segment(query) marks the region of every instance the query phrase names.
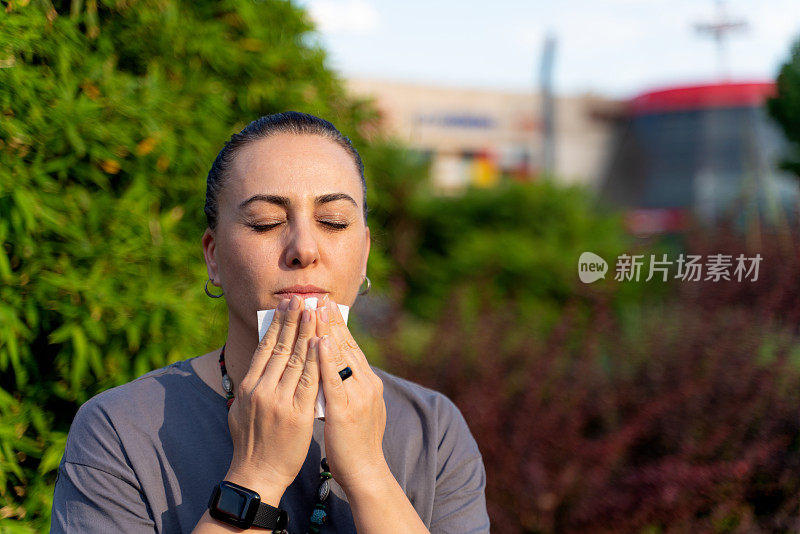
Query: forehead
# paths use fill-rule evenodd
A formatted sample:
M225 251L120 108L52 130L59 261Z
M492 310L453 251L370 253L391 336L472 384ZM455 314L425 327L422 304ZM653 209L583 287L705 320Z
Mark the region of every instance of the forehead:
M230 169L227 188L231 193L229 200L237 203L255 194L271 194L293 198L319 195L338 192L348 193L361 207L362 199L362 189L361 180L354 160L345 149L332 141L316 135L279 134L249 143L238 150Z

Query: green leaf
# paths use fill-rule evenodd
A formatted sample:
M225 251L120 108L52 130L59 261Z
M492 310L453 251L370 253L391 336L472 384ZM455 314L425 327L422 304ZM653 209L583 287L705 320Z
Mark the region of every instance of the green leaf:
M58 468L65 449L67 435L63 433L58 433L50 435L50 444L45 450L41 458L38 469L38 472L43 475Z
M70 377L70 386L75 391L79 390L83 381L86 377L89 364L89 356L87 348L87 343L85 335L82 329L77 325L73 325L71 331L72 346L73 350L71 362Z

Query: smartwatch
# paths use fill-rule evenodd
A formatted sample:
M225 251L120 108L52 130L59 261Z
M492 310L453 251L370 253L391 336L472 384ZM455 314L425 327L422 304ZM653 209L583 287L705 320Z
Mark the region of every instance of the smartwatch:
M286 529L288 525L288 515L286 511L262 502L258 493L228 481L223 481L214 487L208 506L210 516L215 519L242 529L248 529L253 526L279 531Z

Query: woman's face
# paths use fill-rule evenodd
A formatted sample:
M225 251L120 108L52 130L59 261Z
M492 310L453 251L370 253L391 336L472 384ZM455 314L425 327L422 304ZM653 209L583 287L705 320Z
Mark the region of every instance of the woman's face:
M322 297L326 294L337 303L352 305L365 275L371 236L363 218L362 187L360 177L352 157L336 143L315 135L278 134L250 143L238 150L218 198L218 222L215 231L207 229L202 241L209 275L224 291L229 310L246 323L256 323L256 310L275 308L281 299L296 293L303 297Z

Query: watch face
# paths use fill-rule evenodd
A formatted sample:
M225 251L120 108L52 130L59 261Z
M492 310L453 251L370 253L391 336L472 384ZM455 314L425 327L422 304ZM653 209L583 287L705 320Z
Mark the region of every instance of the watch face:
M222 491L216 506L217 510L229 516L237 519L242 518L243 512L248 499L245 496L233 491Z
M260 497L256 492L226 481L221 483L216 487L209 504L209 512L212 517L229 524L242 528L250 528L260 505Z

